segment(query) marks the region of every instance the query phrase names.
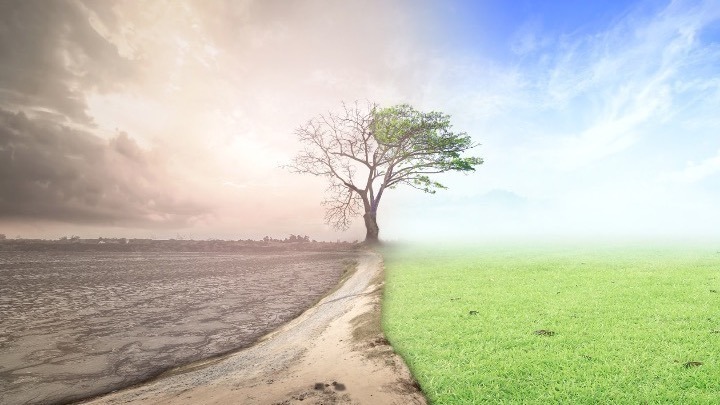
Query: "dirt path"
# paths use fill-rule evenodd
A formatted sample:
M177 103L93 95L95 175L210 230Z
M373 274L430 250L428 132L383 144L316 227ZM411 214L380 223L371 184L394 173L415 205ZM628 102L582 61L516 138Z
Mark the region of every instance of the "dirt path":
M366 252L360 257L357 269L338 289L294 320L260 340L256 345L224 357L190 365L173 371L156 380L140 386L116 392L88 402L94 404L112 404L141 402L145 404L389 404L426 404L425 399L419 391L404 363L393 351L384 338L380 326L380 305L383 275L382 257L375 252Z

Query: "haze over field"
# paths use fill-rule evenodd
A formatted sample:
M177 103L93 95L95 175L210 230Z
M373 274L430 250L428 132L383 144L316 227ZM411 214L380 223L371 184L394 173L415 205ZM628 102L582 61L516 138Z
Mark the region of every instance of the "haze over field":
M407 188L388 192L378 217L383 239L416 239L529 235L720 236L720 3L713 1L555 2L548 6L529 1L219 1L17 1L0 1L0 232L9 236L55 238L63 235L136 237L255 238L301 232L317 239L363 239L362 219L347 233L336 233L323 224L323 179L294 175L280 168L301 148L292 131L314 115L339 108L341 101L370 100L385 106L406 102L421 110L438 110L452 115L456 129L468 132L481 146L472 151L486 160L475 174L441 176L448 189L431 196Z

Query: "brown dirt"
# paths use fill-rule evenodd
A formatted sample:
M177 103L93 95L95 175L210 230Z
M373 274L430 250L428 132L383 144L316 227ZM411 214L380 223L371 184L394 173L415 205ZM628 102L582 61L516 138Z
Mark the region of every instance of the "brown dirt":
M382 258L377 253L369 251L360 255L356 271L337 289L299 317L262 339L254 346L224 357L174 370L161 378L143 385L104 396L88 402L94 404L140 403L147 404L373 404L426 404L425 399L400 357L395 354L382 333L380 326L380 308L383 280Z

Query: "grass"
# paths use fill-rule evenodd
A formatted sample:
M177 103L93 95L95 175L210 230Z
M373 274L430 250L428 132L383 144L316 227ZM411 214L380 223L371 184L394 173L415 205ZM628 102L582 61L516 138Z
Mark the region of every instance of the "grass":
M572 249L547 248L423 249L388 250L385 257L387 279L383 308L383 329L396 350L402 355L432 404L523 403L720 403L720 251L680 248Z

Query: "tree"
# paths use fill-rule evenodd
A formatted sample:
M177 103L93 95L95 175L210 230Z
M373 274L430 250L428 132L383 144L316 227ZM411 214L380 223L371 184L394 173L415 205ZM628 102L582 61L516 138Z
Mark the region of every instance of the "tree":
M353 217L363 214L366 230L366 242L378 242L379 230L377 222L377 211L384 192L403 184L431 194L446 187L428 176L449 171L471 172L484 161L478 157L461 157L462 153L476 146L465 132L453 132L449 115L438 112L423 113L406 104L383 108L371 103L363 108L356 103L349 106L344 104L341 112L317 116L298 128L295 133L304 147L287 167L293 172L326 177L329 182L325 199L322 204L326 207L325 222L340 230L348 229Z

